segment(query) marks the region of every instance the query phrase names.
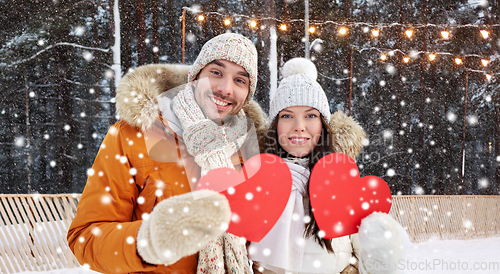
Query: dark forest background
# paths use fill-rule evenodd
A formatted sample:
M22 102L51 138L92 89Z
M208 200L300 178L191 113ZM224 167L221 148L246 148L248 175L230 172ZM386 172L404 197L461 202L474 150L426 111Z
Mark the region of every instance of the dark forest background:
M478 1L418 0L376 1L360 0L314 1L309 2L309 25L316 30L309 33L311 60L316 64L319 74L318 80L330 98L332 112L339 109L354 117L365 129L370 136L358 161L361 175L375 175L383 178L390 186L393 194L500 194L500 163L499 28L500 4L498 0ZM109 127L117 120L114 101L115 93L112 47L114 43L113 1L40 0L36 1L0 1L0 193L66 193L81 192L86 182L87 172ZM291 58L305 56L305 10L304 1L164 1L120 0L119 4L121 39L121 75L131 68L150 63L182 63L183 25L185 21L185 63L192 63L204 43L214 36L227 31L241 33L254 41L259 53L259 81L256 99L267 112L269 101L270 80L271 28L276 28L278 68ZM451 33L447 39L441 35L442 30ZM488 31L487 39L480 31Z

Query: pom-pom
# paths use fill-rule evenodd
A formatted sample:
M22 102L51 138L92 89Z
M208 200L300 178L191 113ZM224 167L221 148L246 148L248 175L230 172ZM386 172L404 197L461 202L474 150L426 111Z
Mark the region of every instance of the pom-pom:
M289 76L299 74L305 74L315 80L317 79L317 71L316 67L313 62L308 59L304 58L293 58L286 62L283 67L283 79Z

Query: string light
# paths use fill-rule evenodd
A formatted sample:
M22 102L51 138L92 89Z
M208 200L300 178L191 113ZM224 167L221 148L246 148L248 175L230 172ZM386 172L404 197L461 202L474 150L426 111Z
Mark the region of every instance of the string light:
M237 16L246 17L250 20L249 25L252 28L256 28L260 19L252 19L251 17L244 15L235 15ZM449 39L451 36L451 32L445 29L445 30L440 31L441 37L444 39ZM410 29L416 26L406 26L411 27L404 32L408 38L413 38L414 30ZM345 26L341 26L338 30L339 35L346 35L348 32L348 28ZM489 39L489 33L486 29L481 29L480 32L481 36L485 39ZM371 30L372 37L378 37L380 34L380 30L376 28ZM428 53L428 57L430 61L436 61L437 55L433 53ZM487 67L490 61L486 59L481 59L481 63L483 67ZM279 27L281 31L287 31L288 27L287 27L286 23L282 23ZM199 14L196 19L201 22L206 19L204 14ZM388 55L384 53L379 56L382 61L386 61L388 59ZM462 65L463 63L462 59L456 57L454 60L457 65ZM223 21L225 26L230 26L232 21L228 18ZM408 63L411 61L411 57L406 56L402 59L404 63ZM316 26L311 26L308 31L312 34L316 32ZM316 24L323 24L330 23L340 25L338 23L330 21L324 22L316 22ZM225 16L217 12L205 12L205 14L215 14L221 16ZM485 76L489 81L493 76L489 74L485 74ZM365 27L364 32L367 33L370 31L368 27ZM363 23L355 23L348 26L356 26L359 24L365 24ZM446 25L441 25L436 27L446 28ZM420 25L415 27L419 29ZM478 24L476 27L480 27Z
M484 39L487 39L489 36L489 32L485 30L480 30L480 32Z

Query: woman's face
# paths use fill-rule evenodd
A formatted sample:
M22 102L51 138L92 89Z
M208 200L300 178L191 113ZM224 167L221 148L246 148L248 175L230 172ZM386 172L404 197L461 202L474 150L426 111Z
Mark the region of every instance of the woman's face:
M283 149L293 156L302 157L310 154L320 139L322 128L322 123L320 113L317 109L306 106L294 106L283 109L278 115L277 131L279 143Z

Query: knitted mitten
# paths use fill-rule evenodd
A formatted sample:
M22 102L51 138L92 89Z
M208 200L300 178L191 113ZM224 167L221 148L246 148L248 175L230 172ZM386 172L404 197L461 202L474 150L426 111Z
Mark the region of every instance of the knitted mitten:
M160 264L169 265L174 263L183 257L194 254L207 245L207 243L218 238L227 229L230 219L231 213L228 201L222 194L207 190L200 190L199 196L206 197L198 200L193 199L193 193L188 193L181 195L172 197L162 201L155 206L149 217L144 219L137 236L137 249L139 254L145 262L153 264Z
M400 273L398 266L399 261L403 259L409 244L409 240L408 235L401 225L388 214L378 212L374 212L362 220L359 230L358 236L360 249L359 254L359 269L360 273L377 274L393 274Z

